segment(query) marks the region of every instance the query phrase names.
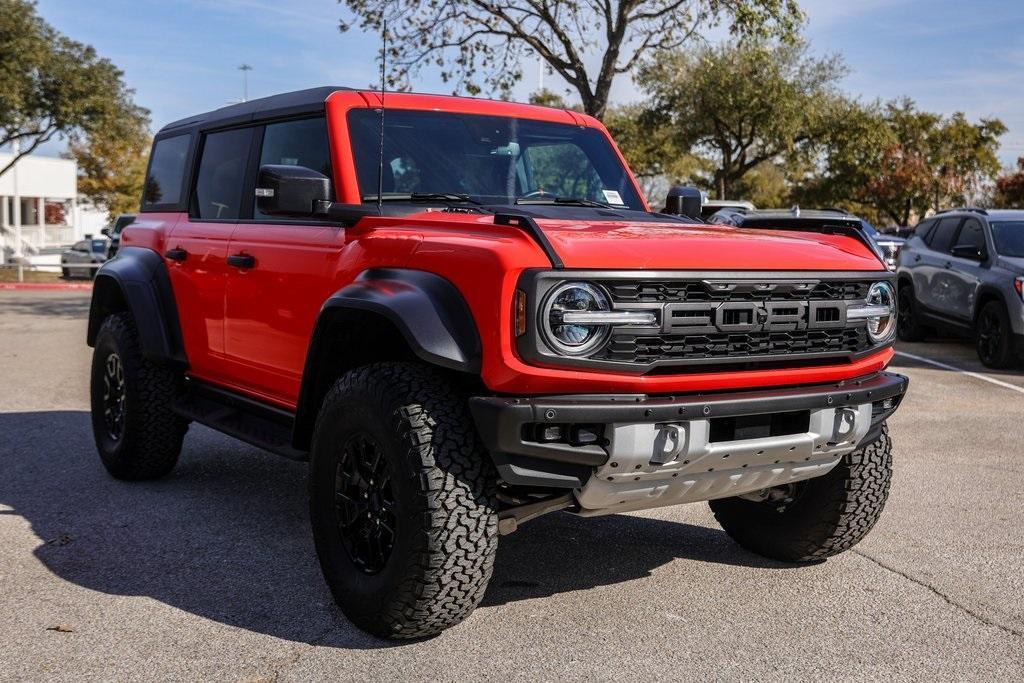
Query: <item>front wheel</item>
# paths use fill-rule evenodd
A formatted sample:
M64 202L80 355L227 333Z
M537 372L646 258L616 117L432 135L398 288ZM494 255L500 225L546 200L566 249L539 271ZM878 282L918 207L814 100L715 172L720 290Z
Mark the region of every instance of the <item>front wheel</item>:
M734 497L709 501L710 507L721 526L739 545L760 555L788 562L809 562L818 561L850 549L863 539L879 519L888 495L892 471L891 440L885 424L877 441L847 454L827 475L764 491L763 501Z
M496 477L493 466L476 433L465 399L449 386L443 376L429 368L409 363L380 363L359 368L344 375L327 394L318 417L312 443L310 471L310 510L315 543L324 576L339 607L354 624L376 636L405 639L432 636L466 618L481 600L490 577L497 546Z
M976 326L976 348L979 359L986 367L997 369L1007 368L1014 364L1015 359L1013 347L1012 332L1009 318L1003 305L997 301L988 301L979 313Z

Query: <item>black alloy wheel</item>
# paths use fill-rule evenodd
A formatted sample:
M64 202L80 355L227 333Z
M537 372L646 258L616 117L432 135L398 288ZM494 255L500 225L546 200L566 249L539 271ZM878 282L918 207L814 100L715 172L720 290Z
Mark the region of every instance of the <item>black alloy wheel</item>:
M390 473L380 445L367 433L356 433L344 444L338 459L335 477L335 513L338 531L344 547L353 563L366 574L374 574L383 569L394 547L397 522Z
M980 360L986 367L998 369L1007 368L1015 364L1015 359L1012 343L1009 317L1000 301L988 301L979 312L976 324L976 349Z
M126 386L123 366L120 357L117 353L110 353L106 358L103 376L103 418L108 437L115 442L119 441L124 433L126 410Z

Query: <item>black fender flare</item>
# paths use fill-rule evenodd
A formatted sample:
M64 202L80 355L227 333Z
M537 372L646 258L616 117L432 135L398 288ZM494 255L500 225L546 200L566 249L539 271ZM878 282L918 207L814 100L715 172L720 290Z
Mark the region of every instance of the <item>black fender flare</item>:
M87 333L87 344L93 346L103 321L109 314L124 310L130 311L135 321L144 355L152 360L187 364L178 316L168 271L162 257L151 249L139 247L122 247L115 258L105 263L98 271L94 282Z
M410 351L424 362L444 368L474 374L480 371L482 354L480 337L470 308L456 286L441 276L424 271L400 268L376 268L365 271L354 281L327 299L321 309L311 338L304 369L296 412L294 438L296 447L307 447L321 401L337 377L322 377L322 369L333 365L325 359L334 354L346 354L345 349L330 348L330 330L352 312L370 313L389 321L401 335Z

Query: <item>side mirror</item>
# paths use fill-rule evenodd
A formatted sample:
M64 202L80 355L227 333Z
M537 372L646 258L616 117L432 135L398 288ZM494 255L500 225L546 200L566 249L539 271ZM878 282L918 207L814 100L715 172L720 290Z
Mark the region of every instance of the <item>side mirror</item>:
M330 178L316 171L302 166L280 165L262 165L259 170L255 192L258 210L267 215L302 217L325 213L332 199L332 191Z
M962 258L980 262L985 260L985 254L983 250L974 246L964 245L957 245L952 248L951 255L958 258Z
M106 227L101 229L101 234L107 237L111 237L111 231L109 227Z
M668 193L663 213L675 215L680 215L699 220L701 216L702 200L701 192L695 188L683 186L673 186Z

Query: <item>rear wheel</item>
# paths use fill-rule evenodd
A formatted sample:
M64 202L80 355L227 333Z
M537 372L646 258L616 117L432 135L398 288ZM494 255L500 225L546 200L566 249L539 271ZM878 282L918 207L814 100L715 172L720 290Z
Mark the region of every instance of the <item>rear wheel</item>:
M917 310L917 304L913 286L908 283L899 287L898 300L897 334L900 341L911 342L921 341L925 335L925 331L920 322Z
M181 385L181 373L171 368L153 363L142 355L136 326L130 314L123 312L106 317L98 332L92 361L91 384L91 414L94 437L101 460L109 473L117 479L140 480L159 478L170 472L178 460L188 422L173 412L172 405Z
M1015 360L1013 349L1012 333L1009 318L1004 307L1001 302L992 300L985 304L979 313L976 326L976 347L979 359L987 367L997 369L1007 368L1014 364Z
M789 562L811 562L821 560L849 549L865 537L879 518L887 498L891 477L891 442L885 425L876 441L843 457L839 464L824 476L764 491L762 500L734 497L709 501L710 507L723 529L744 548L767 557Z
M62 278L66 279L70 279L70 270L66 267L62 267L61 270Z
M481 600L491 574L497 545L496 476L489 458L478 438L465 401L437 371L414 364L384 363L356 369L343 376L328 393L317 420L311 452L310 481L310 509L315 542L324 576L340 608L357 626L379 637L414 638L434 635L466 618Z

